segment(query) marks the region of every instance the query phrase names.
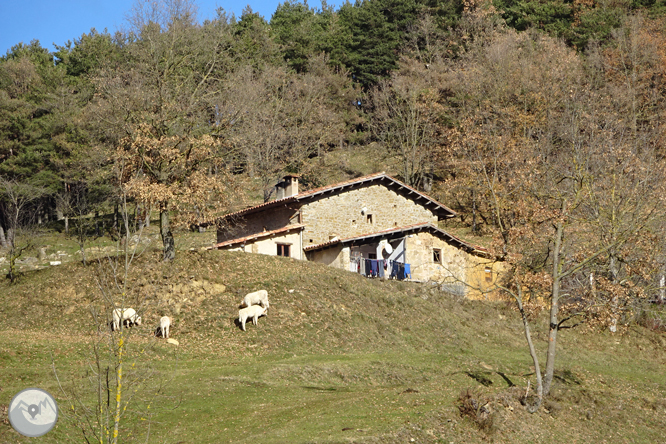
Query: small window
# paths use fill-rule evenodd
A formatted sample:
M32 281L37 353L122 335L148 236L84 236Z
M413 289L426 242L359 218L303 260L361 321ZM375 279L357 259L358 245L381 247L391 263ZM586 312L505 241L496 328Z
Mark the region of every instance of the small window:
M290 245L286 244L277 244L277 255L279 256L290 257Z
M433 262L438 264L442 264L442 253L441 249L433 249Z
M486 282L492 282L492 269L489 267L485 267L485 278Z
M368 214L367 217L367 223L372 224L373 224L373 216L372 214Z

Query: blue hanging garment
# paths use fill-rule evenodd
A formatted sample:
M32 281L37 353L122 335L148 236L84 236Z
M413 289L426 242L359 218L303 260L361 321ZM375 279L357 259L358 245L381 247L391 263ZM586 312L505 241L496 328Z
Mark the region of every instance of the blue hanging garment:
M410 264L404 264L405 272L404 270L405 278L411 278L411 268Z
M378 261L376 260L371 260L371 263L372 277L377 277L379 268L378 265Z

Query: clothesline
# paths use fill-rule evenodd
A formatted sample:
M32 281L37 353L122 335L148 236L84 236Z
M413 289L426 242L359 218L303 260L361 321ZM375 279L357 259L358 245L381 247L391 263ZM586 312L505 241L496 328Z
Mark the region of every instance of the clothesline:
M350 271L359 273L367 277L375 277L402 280L407 278L411 278L411 265L392 260L356 258L350 260Z

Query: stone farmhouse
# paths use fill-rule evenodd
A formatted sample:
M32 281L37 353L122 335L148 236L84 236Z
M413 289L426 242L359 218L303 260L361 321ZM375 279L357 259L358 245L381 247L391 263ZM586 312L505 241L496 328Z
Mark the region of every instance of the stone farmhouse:
M500 268L484 248L469 243L450 234L438 227L438 222L456 216L455 212L441 203L394 178L384 173L378 173L299 193L297 175L286 176L277 186L277 199L223 216L217 234L217 244L211 248L281 256L317 262L370 276L438 282L450 290L469 297L480 296L479 292L469 288L487 289L494 281Z

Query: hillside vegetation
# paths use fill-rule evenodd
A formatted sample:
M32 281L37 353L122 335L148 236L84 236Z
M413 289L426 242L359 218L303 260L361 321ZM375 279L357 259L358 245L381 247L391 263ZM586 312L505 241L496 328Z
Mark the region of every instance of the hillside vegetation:
M18 44L0 58L0 269L7 280L0 283L1 403L25 384L46 384L66 407L58 430L45 440L68 441L99 432L106 439L189 442L260 440L264 442L452 442L629 441L655 442L664 424L663 337L666 296L666 52L663 2L461 1L369 0L318 9L291 0L280 5L269 21L247 8L239 18L219 10L212 20L198 21L194 0L137 1L123 33L90 32L50 51L36 42ZM489 256L504 263L496 290L512 302L492 303L458 300L430 285L373 281L321 266L276 258L199 251L211 244L224 214L274 199L276 182L286 174L299 174L299 190L304 191L382 170L459 213L439 227L487 248ZM233 321L242 294L262 287L270 291L272 306L269 316L242 333ZM125 334L108 335L108 312L122 302L140 310L147 322ZM178 347L150 335L160 315L173 314ZM530 358L516 306L523 303L537 349ZM144 250L124 276L120 253L139 242ZM0 439L20 441L5 424ZM520 400L539 413L526 415Z
M121 442L145 441L150 421L150 442L295 442L419 442L423 443L454 442L659 442L666 425L664 334L633 326L613 335L583 327L562 331L556 376L551 395L538 413L529 415L521 404L529 380L534 377L520 319L512 304L462 300L438 290L435 285L370 279L319 264L251 254L210 251L184 251L168 264L154 260L158 252L148 252L132 267L132 295L145 323L132 329L127 354L136 365L126 375L150 375L132 402L121 428ZM56 396L61 412L57 427L39 442L78 442L83 438L69 411L71 387L77 387L82 400L93 395L82 389L95 365L90 346L97 336L111 333L93 321L90 310L101 302L94 279L96 265L69 264L28 273L17 285L0 284L0 400L4 421L0 426L0 442L29 442L15 433L6 422L6 408L14 393L28 386L42 387ZM271 302L269 315L243 333L235 322L239 302L246 292L267 288ZM152 334L162 314L173 314L172 336L181 343L177 347ZM535 313L536 339L547 336L546 318ZM149 400L160 384L159 402Z

